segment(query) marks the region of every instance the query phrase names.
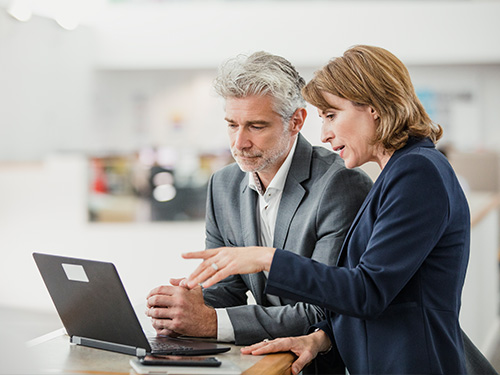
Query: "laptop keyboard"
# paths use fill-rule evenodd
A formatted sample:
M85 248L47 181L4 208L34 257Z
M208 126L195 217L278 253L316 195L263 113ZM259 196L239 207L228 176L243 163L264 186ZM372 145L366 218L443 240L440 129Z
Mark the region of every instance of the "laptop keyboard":
M232 349L228 346L219 346L214 343L193 340L164 337L150 337L148 338L150 345L152 354L173 355L183 355L187 356L200 355L206 355L226 352Z
M152 350L158 352L167 352L171 351L176 352L180 351L183 352L187 351L191 351L194 349L193 347L185 346L180 345L180 344L162 341L159 341L151 340L150 343Z

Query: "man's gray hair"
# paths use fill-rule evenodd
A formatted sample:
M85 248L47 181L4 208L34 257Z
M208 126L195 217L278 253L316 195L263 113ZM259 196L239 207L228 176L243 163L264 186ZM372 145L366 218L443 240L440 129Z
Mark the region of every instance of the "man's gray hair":
M306 103L302 96L301 91L305 84L304 80L289 61L281 57L261 51L256 52L249 56L241 55L227 61L219 68L218 74L214 82L215 91L224 99L233 98L242 98L254 95L270 95L274 100L274 110L287 122L291 119L295 111L299 108L305 108Z

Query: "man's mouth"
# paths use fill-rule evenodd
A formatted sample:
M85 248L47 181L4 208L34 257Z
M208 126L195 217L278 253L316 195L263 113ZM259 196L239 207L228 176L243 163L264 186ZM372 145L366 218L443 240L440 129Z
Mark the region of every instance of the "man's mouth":
M263 155L260 154L258 153L238 152L233 152L233 156L239 158L248 159L257 158Z

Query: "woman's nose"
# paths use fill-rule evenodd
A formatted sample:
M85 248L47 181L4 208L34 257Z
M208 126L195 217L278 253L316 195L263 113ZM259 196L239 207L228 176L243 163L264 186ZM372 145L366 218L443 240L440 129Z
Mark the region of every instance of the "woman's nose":
M334 137L334 136L330 129L323 123L321 130L321 142L326 143L327 143L331 140L330 139Z

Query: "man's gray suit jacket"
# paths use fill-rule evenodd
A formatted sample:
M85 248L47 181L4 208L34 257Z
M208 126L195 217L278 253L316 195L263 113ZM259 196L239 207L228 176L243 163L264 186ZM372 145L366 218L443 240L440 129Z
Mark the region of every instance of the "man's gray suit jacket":
M359 169L348 170L338 155L322 147L314 147L299 134L296 149L283 191L275 226L274 247L288 250L330 265L335 265L344 238L356 214L372 185L372 180ZM249 345L264 339L305 334L310 326L324 318L322 310L316 306L281 298L281 306L271 305L264 294L266 276L261 272L256 274L231 276L212 287L204 290L205 303L216 308L226 308L235 332L235 344L240 345ZM206 231L206 248L255 246L260 244L256 214L259 194L248 187L248 174L243 172L235 162L215 173L210 179L207 198ZM247 290L252 292L257 304L247 305Z

